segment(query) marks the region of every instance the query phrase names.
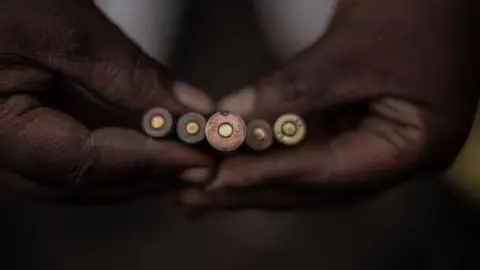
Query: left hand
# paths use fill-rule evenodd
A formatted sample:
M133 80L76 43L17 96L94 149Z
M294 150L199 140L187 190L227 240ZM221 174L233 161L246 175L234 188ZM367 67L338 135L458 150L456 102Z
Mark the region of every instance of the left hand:
M192 110L207 113L214 107L208 96L196 89L176 80L162 65L147 55L100 12L91 0L2 0L0 4L0 112L0 188L11 194L58 203L88 203L125 201L166 190L172 178L182 177L187 178L206 177L204 171L214 162L208 154L173 140L153 140L140 132L141 114L153 107L163 107L175 115L181 115Z
M237 155L228 158L221 163L216 177L207 190L187 189L181 195L181 203L193 206L287 206L324 201L327 197L311 191L367 187L390 184L411 174L434 172L444 169L452 163L468 135L477 102L477 94L471 85L470 69L465 58L466 44L470 44L463 24L468 10L467 1L441 0L422 1L412 0L369 0L361 1L345 0L340 2L336 14L326 35L312 46L295 57L280 70L249 88L227 98L219 104L220 109L240 113L248 119L263 118L271 122L282 113L289 112L300 114L306 118L309 136L300 146L253 156ZM297 187L310 189L310 193L291 191ZM267 188L281 185L291 190ZM259 187L268 187L260 192Z

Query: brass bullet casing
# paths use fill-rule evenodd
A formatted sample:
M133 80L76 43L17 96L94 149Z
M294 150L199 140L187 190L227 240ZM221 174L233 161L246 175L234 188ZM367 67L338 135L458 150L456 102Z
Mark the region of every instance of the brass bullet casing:
M187 113L180 117L177 123L176 131L179 139L188 144L195 144L201 142L205 137L205 131L206 119L200 114L191 112Z
M169 111L163 108L157 107L151 109L144 114L143 120L143 124L142 124L144 132L149 136L155 138L159 138L163 137L167 135L171 132L173 124L173 118Z
M274 134L277 141L285 145L291 146L299 143L305 138L306 132L306 126L304 120L300 116L293 114L284 114L278 118L275 122L273 130L274 130Z
M252 149L255 150L260 151L268 149L273 143L273 134L272 129L269 123L265 121L260 119L256 119L248 123L247 128L246 144Z
M214 148L220 151L233 151L240 147L244 141L246 136L246 126L243 118L238 115L234 114L230 112L217 112L209 118L206 124L205 132L208 143Z

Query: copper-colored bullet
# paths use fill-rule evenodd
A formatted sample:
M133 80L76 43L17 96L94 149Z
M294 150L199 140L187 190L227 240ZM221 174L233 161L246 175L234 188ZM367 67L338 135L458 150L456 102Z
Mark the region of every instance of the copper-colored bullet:
M304 120L300 116L293 114L284 114L277 119L274 125L274 134L277 140L281 143L285 145L295 145L301 142L304 138L306 134L306 126Z
M172 129L173 123L173 118L169 111L163 108L157 107L151 109L144 115L143 120L143 129L146 134L151 137L156 138L160 138L165 136L169 134Z
M265 150L271 146L273 142L273 134L272 129L268 122L260 119L256 119L248 123L247 128L246 144L251 148L258 151Z
M192 113L187 113L180 117L177 123L177 127L176 129L178 137L184 142L188 144L195 144L201 142L205 137L205 129L206 121L204 117L200 114L191 112Z
M233 151L237 149L244 142L246 135L246 126L244 120L238 115L234 114L230 112L218 112L211 116L207 121L205 131L207 140L211 146L220 151Z

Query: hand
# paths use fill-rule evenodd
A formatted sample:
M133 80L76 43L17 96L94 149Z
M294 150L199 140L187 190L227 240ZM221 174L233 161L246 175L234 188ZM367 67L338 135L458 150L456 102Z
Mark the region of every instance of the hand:
M390 184L411 174L439 171L447 167L455 158L468 134L477 102L477 94L472 86L471 69L467 64L472 42L468 38L468 1L442 0L421 1L413 0L344 0L339 2L336 14L326 35L310 47L286 63L284 67L250 87L228 97L218 105L220 109L240 113L248 119L263 118L271 122L282 113L289 112L300 114L306 118L308 138L299 146L254 156L240 155L227 158L220 166L216 177L207 192L196 189L185 190L180 198L183 204L195 206L280 206L325 200L324 195L287 192L296 188L331 190L356 189ZM267 187L282 186L281 193ZM250 188L268 188L266 193Z
M200 169L200 175L185 170L189 168L210 166L210 158L175 141L157 141L149 139L133 129L140 126L141 115L149 108L159 106L166 108L176 115L192 110L208 113L214 107L209 98L184 83L175 83L163 67L146 55L117 28L104 17L91 1L85 0L36 0L18 1L0 1L0 8L3 14L0 19L0 177L0 183L11 190L34 196L56 195L58 199L129 196L133 193L163 185L167 179L167 173L183 173L185 178L203 177ZM63 81L71 81L89 91L89 95L109 106L105 108L82 102ZM154 180L150 182L143 182L144 178Z

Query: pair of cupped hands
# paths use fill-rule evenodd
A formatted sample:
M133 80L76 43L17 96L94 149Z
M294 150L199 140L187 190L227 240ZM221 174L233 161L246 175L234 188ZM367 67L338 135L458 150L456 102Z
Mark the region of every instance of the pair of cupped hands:
M176 80L164 67L148 56L105 17L90 0L8 0L0 3L0 184L12 191L34 197L62 201L112 201L139 196L158 191L173 179L181 179L180 201L183 205L204 207L215 206L225 207L236 206L285 207L320 202L338 196L355 196L355 191L387 186L415 174L442 170L453 161L468 134L477 102L477 94L471 86L471 71L468 65L469 35L463 26L469 8L455 0L340 0L328 31L321 39L276 70L227 97L215 105L208 96L192 86ZM221 110L233 111L248 119L261 118L271 122L282 113L289 112L303 115L308 125L307 138L301 145L252 155L236 153L219 160L202 150L174 140L153 140L140 131L141 116L147 110L158 105L177 115L192 111L208 114ZM81 100L72 84L80 87L91 98Z

